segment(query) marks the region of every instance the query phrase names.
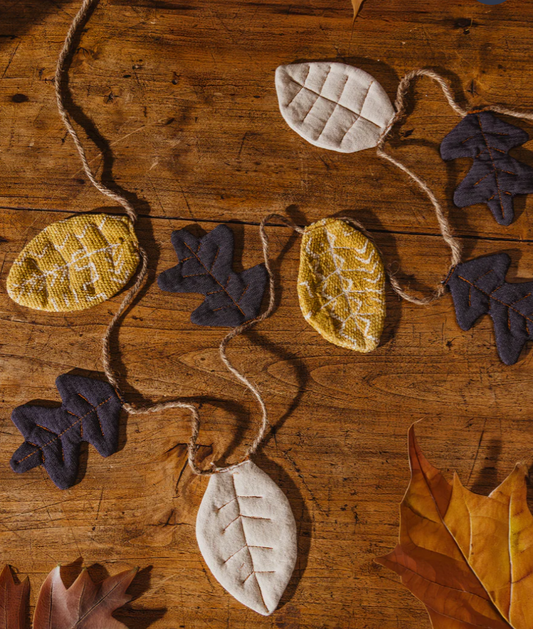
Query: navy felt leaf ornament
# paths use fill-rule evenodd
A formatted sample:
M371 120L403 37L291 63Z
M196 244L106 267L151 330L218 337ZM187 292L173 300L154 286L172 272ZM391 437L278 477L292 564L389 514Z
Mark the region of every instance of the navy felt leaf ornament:
M488 313L493 321L498 352L501 359L507 366L516 363L523 347L528 340L533 340L533 281L520 283L507 283L505 279L511 260L505 252L478 258L456 266L447 282L452 294L458 324L465 331L469 330L480 316Z
M508 155L509 150L528 141L529 137L525 131L500 119L486 110L469 114L444 138L440 148L441 155L444 160L450 160L466 157L473 158L474 162L466 177L457 188L454 194L454 204L460 208L479 203L486 203L498 223L507 227L514 219L513 197L520 194L528 194L533 192L533 169Z
M165 291L184 293L197 293L205 295L204 301L191 315L191 322L204 326L237 326L256 317L259 313L267 281L267 271L262 263L238 274L232 270L234 243L233 233L226 225L219 225L202 238L197 238L185 229L173 232L171 238L179 263L174 267L161 273L158 278L158 286Z
M108 383L84 377L65 374L56 378L56 385L62 399L62 406L58 408L50 408L33 405L24 405L13 409L12 420L26 440L14 454L11 460L11 468L18 473L25 472L40 465L44 467L53 482L62 490L74 485L78 473L80 444L83 440L93 445L102 457L107 457L117 451L119 436L119 418L122 404L112 386Z

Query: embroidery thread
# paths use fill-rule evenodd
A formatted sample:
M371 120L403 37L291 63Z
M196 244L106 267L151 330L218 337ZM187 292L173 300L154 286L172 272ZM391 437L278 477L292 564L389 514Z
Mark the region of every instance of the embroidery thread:
M56 312L70 312L84 309L107 300L124 287L134 274L139 262L138 242L131 220L127 217L100 214L76 216L51 224L37 235L23 250L13 264L7 279L7 291L11 298L21 305L34 309Z

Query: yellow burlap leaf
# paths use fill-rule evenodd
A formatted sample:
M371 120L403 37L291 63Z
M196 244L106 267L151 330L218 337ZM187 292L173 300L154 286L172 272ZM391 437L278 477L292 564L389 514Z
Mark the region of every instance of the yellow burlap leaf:
M51 224L36 236L23 250L11 268L7 281L7 290L11 298L17 303L34 309L57 312L64 312L82 310L107 300L119 291L131 278L139 263L138 241L131 220L126 217L102 214L84 214Z
M385 275L382 261L377 249L367 237L344 221L335 219L324 219L308 226L302 238L298 284L298 292L301 310L306 320L326 339L336 345L362 352L370 352L378 346L385 319Z

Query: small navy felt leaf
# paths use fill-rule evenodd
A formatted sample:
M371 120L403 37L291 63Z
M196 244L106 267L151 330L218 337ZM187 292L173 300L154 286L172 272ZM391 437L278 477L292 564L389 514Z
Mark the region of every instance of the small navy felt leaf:
M501 359L507 366L516 363L523 347L528 340L533 340L533 281L520 283L507 283L505 279L511 260L505 252L478 258L456 266L447 282L452 294L458 324L465 331L469 330L480 316L488 313L493 321L498 352Z
M191 322L204 326L227 326L234 327L254 318L259 314L267 280L266 268L261 264L236 274L232 269L234 246L233 232L226 225L218 225L213 231L198 239L185 229L172 232L171 240L179 261L175 267L161 273L158 278L158 286L165 291L184 293L199 293L205 295L204 301L191 315Z
M471 169L454 193L454 203L459 207L465 207L479 203L486 203L498 223L507 226L514 220L513 197L520 194L528 194L533 192L533 168L520 162L509 155L509 150L528 141L529 137L525 131L498 118L489 112L482 111L469 114L444 138L440 148L441 155L444 160L450 160L466 157L474 159Z
M78 473L80 444L83 440L93 445L102 457L107 457L117 451L119 436L119 418L122 404L115 391L109 383L78 376L65 374L56 378L56 385L62 399L62 406L58 408L50 408L32 405L25 405L15 408L12 414L12 420L26 440L14 454L11 460L11 468L18 473L22 473L40 465L44 467L53 482L62 490L74 485Z

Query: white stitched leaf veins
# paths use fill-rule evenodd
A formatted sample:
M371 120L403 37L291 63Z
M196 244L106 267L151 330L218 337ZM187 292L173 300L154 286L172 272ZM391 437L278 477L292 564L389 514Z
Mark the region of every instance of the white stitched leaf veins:
M344 153L350 153L376 146L380 136L394 115L394 109L388 96L382 87L371 75L360 69L342 63L319 62L284 65L277 68L275 78L277 94L281 113L288 125L311 144L319 147Z
M287 497L267 474L249 460L229 471L212 475L197 516L196 531L199 547L206 563L218 582L241 603L260 614L267 616L274 612L294 570L297 554L297 536L295 520Z

